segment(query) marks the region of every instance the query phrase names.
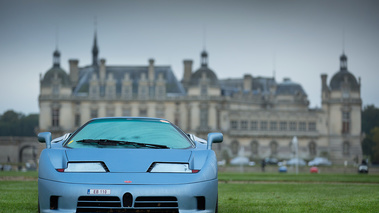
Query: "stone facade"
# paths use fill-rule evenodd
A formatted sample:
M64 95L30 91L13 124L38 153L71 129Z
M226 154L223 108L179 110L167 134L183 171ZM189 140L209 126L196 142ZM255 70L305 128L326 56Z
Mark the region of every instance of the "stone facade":
M208 132L221 131L224 135L224 143L213 146L219 159L229 159L238 155L239 151L243 148L245 156L255 160L270 156L282 159L294 158L292 139L296 135L298 139L300 157L309 160L317 156L326 156L335 163L339 164L345 161L353 162L362 158L361 143L361 110L360 83L347 69L347 57L343 54L340 59L341 63L340 69L328 84L326 75L321 75L322 93L322 108L310 108L307 96L301 85L285 78L280 84L273 77L254 77L250 74L234 79L218 79L216 73L208 67L208 54L205 50L201 54L201 67L194 71L192 67L192 60L183 60L183 79L179 82L169 66L158 66L151 58L145 66L108 66L105 59L98 60L98 50L96 36L92 54L93 61L92 65L79 67L79 61L75 59L69 60L69 73L60 68L59 51L54 52L53 67L40 78L41 86L39 99L40 113L40 131L51 131L55 137L72 131L92 118L97 117L130 116L157 117L168 119L187 132L205 138Z

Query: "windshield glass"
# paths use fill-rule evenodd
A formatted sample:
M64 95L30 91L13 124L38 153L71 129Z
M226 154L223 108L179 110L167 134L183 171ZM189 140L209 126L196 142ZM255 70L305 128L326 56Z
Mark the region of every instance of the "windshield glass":
M188 148L192 146L192 145L183 132L166 120L131 118L111 118L109 119L99 119L90 121L65 142L65 147L74 148L156 148L175 148L173 149Z

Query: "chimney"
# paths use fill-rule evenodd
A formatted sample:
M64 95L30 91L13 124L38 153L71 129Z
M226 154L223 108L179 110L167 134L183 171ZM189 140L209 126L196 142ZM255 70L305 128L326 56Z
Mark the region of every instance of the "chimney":
M252 90L252 81L253 83L252 79L253 80L251 75L250 74L246 74L244 75L243 86L243 90L246 91L251 92Z
M106 64L105 66L106 61L105 59L101 59L100 62L100 80L101 82L105 81L106 77Z
M153 82L155 79L154 63L154 59L149 59L148 75L148 78L149 82Z
M327 74L323 74L321 75L322 83L322 91L328 90L327 81Z
M185 60L183 61L184 67L183 82L189 82L192 74L192 67L193 61L191 60Z
M69 74L71 82L74 87L77 85L79 78L79 70L78 66L79 60L75 59L70 59L69 62L69 72L70 72Z

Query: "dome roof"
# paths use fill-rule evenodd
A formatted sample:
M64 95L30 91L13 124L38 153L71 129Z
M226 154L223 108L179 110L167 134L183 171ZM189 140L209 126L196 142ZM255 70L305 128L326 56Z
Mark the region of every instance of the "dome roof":
M190 84L191 86L195 86L199 85L200 82L203 77L204 74L207 79L208 79L210 87L211 86L219 86L219 82L217 77L215 73L210 69L208 67L208 54L204 49L201 53L201 66L197 71L192 74L190 80Z
M347 56L343 53L340 57L340 71L339 71L333 76L331 80L330 85L331 90L340 90L341 88L341 84L344 83L348 83L348 86L349 84L351 90L356 91L358 91L360 86L359 85L356 79L353 74L348 71L347 66Z
M335 74L332 78L330 84L331 91L332 90L340 90L341 88L341 83L347 82L350 86L350 89L354 91L358 91L359 89L359 85L356 79L353 74L346 70L341 70Z
M195 72L191 75L190 84L191 85L197 85L199 84L201 80L203 75L205 75L208 80L211 81L208 83L212 86L218 86L219 84L218 79L216 75L212 70L207 67L201 67Z
M276 91L276 95L300 95L298 94L306 95L306 94L301 85L297 83L291 81L290 79L286 78L285 78L283 82L278 84L277 85Z
M48 70L44 76L43 80L41 82L41 86L46 87L48 87L52 85L53 79L54 79L56 75L58 79L60 79L62 85L65 86L70 86L71 84L70 79L68 75L64 70L59 67L54 67L49 70Z

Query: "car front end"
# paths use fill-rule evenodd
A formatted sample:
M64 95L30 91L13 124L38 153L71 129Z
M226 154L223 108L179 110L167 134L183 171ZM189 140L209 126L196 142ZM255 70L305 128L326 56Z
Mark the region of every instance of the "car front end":
M222 135L218 133L211 133L208 137L208 145L195 141L191 141L190 146L183 148L172 148L173 144L150 144L146 146L141 143L120 142L99 140L94 142L91 138L90 144L86 139L78 138L79 133L74 134L66 139L50 145L49 135L45 133L40 135L40 141L46 142L48 148L43 150L40 157L38 185L39 195L39 208L41 212L181 212L217 212L218 181L217 176L217 160L214 152L210 148L212 142L222 142Z

